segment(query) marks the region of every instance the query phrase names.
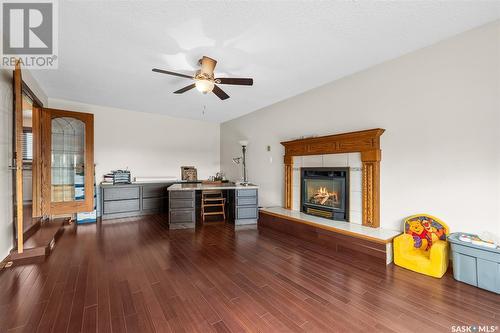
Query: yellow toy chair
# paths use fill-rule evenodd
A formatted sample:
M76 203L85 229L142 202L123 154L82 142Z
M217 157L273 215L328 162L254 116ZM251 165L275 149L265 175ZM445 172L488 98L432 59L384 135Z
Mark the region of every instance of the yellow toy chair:
M435 217L425 214L420 214L407 217L404 222L405 233L394 238L394 260L395 264L413 271L434 277L441 278L447 270L449 259L448 243L445 239L449 233L449 229L447 225Z

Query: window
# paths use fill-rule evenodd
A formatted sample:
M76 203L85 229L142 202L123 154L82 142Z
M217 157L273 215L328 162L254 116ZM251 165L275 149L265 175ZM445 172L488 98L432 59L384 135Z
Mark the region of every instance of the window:
M24 128L23 131L23 161L28 162L32 162L33 158L33 134L31 128Z

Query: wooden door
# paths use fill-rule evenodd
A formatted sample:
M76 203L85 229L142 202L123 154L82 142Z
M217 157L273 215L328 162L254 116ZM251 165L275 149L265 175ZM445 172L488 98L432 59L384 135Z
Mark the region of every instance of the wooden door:
M94 204L94 172L93 149L93 114L74 112L54 109L42 108L41 123L42 129L42 212L47 215L58 215L92 211Z

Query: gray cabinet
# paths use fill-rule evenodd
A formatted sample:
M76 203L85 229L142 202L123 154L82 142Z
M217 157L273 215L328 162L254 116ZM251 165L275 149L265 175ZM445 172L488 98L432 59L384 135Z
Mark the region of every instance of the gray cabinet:
M161 212L164 205L163 200L167 200L161 197L159 198L147 198L143 197L142 202L142 210L145 211L156 211Z
M131 199L138 199L140 196L140 186L132 185L134 186L118 186L110 188L106 187L103 193L103 200L106 201L126 200Z
M237 192L237 197L256 197L257 195L257 189L238 189Z
M236 197L236 205L239 206L256 206L257 204L257 196L253 196L255 197Z
M101 216L102 220L109 219L136 216L166 212L167 208L168 195L167 188L174 183L149 183L145 184L125 184L115 185L101 184L100 198Z
M184 223L196 223L196 196L194 190L181 190L179 191L169 191L169 224Z
M169 219L169 224L184 223L195 223L196 219L195 214L195 210L193 209L172 209L170 210Z
M235 219L235 225L253 224L257 223L258 215L258 189L236 189L235 192L235 209L234 213Z
M129 200L106 201L105 201L103 205L103 213L106 214L122 213L129 212L138 212L140 209L140 204L139 199L131 199Z
M145 184L143 185L142 186L142 197L145 198L154 198L165 197L167 194L167 188L170 184Z

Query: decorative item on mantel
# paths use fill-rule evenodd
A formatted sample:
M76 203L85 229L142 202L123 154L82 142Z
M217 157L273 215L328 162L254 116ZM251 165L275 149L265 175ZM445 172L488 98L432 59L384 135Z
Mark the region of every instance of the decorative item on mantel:
M197 181L197 169L193 166L181 166L181 179L187 181Z
M318 135L316 134L312 134L310 135L304 135L297 137L293 137L287 140L288 141L298 140L314 138L318 137Z

